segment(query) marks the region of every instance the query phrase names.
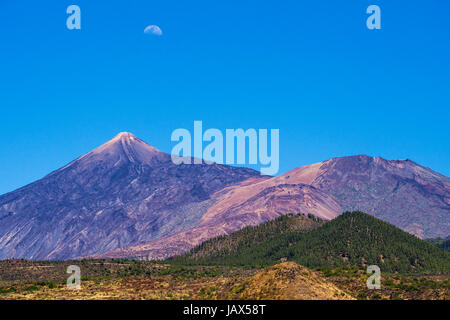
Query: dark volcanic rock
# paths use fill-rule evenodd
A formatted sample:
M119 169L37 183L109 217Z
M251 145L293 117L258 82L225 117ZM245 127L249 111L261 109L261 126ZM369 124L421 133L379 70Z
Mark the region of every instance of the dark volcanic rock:
M174 165L169 155L157 150L129 133L121 133L105 144L36 182L0 197L0 259L13 258L40 259L68 259L107 251L134 245L141 242L153 240L195 226L209 206L214 202L210 197L215 191L260 174L253 170L220 165Z

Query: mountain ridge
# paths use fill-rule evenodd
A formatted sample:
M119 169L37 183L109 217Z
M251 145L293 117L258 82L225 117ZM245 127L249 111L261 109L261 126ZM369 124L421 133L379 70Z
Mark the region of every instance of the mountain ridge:
M99 253L154 239L195 225L206 208L214 201L210 196L216 191L252 177L259 177L259 172L246 168L232 167L214 164L210 165L202 164L193 166L173 164L170 156L149 145L129 133L121 133L106 143L35 182L0 197L0 258L55 259L67 259L95 253Z
M109 141L37 181L0 197L0 258L63 259L86 257L137 257L145 259L161 259L183 253L209 238L236 231L244 227L257 225L291 212L310 213L325 220L332 220L346 210L359 210L367 212L422 238L448 237L450 232L450 179L410 160L390 160L362 155L336 158L294 169L277 177L262 176L252 169L215 164L201 165L173 164L169 155L149 145L130 133L122 132Z

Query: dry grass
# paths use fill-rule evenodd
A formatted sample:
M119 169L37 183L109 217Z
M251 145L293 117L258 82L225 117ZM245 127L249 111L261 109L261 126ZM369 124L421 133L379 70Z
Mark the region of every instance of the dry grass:
M362 270L351 268L313 271L291 262L285 262L264 270L206 266L182 266L136 261L35 262L20 260L0 261L0 299L63 300L77 299L82 300L94 300L189 299L209 300L220 299L372 299L439 299L450 300L450 276L409 276L382 274L382 290L368 290L366 286L367 274ZM80 290L68 290L65 283L68 276L65 271L69 264L80 264L82 272L82 286Z

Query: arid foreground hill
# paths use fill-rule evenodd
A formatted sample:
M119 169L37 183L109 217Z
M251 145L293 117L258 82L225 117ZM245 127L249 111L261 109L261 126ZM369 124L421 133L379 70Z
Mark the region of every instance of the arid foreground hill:
M345 292L316 272L313 272L304 267L300 266L293 262L285 262L260 272L252 277L244 283L235 295L239 299L248 299L255 300L262 299L291 300L352 300L354 298Z

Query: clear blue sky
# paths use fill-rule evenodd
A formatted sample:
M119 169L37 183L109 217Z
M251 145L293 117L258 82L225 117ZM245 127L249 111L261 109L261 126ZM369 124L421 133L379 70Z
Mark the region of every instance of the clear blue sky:
M192 128L194 120L202 120L206 128L280 128L280 174L295 167L338 156L365 154L392 159L409 158L448 176L450 172L450 2L440 0L406 1L395 0L289 1L111 1L74 0L68 1L37 1L29 2L1 0L0 5L0 195L36 180L105 142L121 131L129 131L163 151L170 152L173 145L169 136L175 128ZM69 31L66 27L66 7L71 4L80 5L82 12L82 31ZM366 8L372 4L380 5L382 12L382 30L372 32L366 28ZM145 35L143 29L152 24L160 26L164 34L160 37Z

